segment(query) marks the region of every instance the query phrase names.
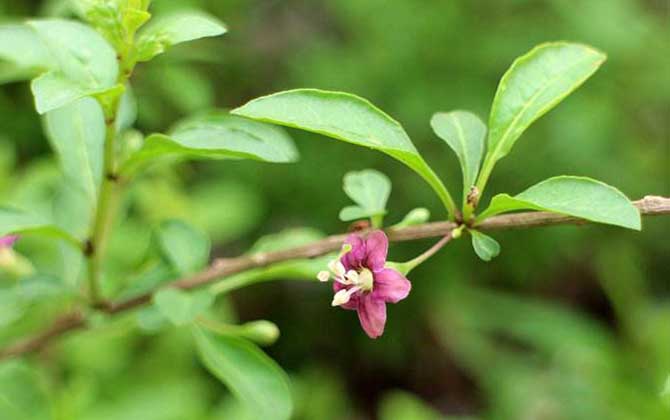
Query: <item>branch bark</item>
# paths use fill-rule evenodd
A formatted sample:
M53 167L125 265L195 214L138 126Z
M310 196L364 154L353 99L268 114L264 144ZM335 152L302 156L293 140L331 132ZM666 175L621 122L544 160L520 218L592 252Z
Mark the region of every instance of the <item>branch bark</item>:
M347 235L342 234L331 236L311 244L275 252L261 253L233 258L216 259L208 269L195 275L170 282L162 287L172 287L187 290L196 288L212 283L230 275L288 260L312 258L324 255L339 249ZM77 311L65 315L54 322L51 327L31 337L22 339L0 350L0 360L5 359L40 350L56 338L74 330L86 328L87 324L86 319L82 313ZM477 226L480 231L527 228L568 224L579 225L589 223L586 220L547 212L525 212L490 217ZM405 241L444 236L459 226L452 222L445 221L387 230L390 241ZM634 203L643 216L670 215L670 198L655 196L647 196ZM126 300L108 303L99 307L102 311L112 315L138 307L150 302L154 291Z

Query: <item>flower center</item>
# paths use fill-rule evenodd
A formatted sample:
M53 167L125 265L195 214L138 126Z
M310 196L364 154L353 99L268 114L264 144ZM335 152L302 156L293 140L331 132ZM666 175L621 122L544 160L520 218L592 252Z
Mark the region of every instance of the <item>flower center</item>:
M361 290L365 292L371 292L373 289L374 278L372 272L368 269L364 268L358 274L358 280L357 285L360 286Z

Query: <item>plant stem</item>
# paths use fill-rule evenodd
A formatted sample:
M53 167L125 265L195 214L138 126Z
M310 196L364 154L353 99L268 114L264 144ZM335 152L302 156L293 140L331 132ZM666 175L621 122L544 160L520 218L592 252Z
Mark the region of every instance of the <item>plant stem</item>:
M408 274L412 270L427 260L434 255L441 249L449 242L453 239L459 237L462 227L462 226L447 233L447 234L432 246L421 254L413 259L400 264L398 264L402 270L404 274Z
M100 292L99 288L102 260L107 237L113 216L113 205L116 201L117 187L115 168L115 161L116 115L116 106L106 121L106 132L104 150L103 178L91 234L87 248L89 298L94 305L100 301Z
M222 259L214 261L209 268L199 273L167 283L164 287L174 287L185 290L193 289L214 283L225 277L285 261L321 256L341 249L346 233L328 237L316 242L284 250L258 254L246 255L236 258ZM14 342L0 349L0 361L6 359L42 349L55 339L71 331L87 327L86 318L79 312L74 312L57 319L54 325L36 334ZM476 228L484 231L493 230L529 228L547 226L588 224L587 220L546 212L526 212L494 216L483 221ZM445 236L459 227L450 222L434 222L420 225L388 230L390 241L406 241L438 236L445 237L430 249L434 249L438 244L444 246L448 241ZM634 203L642 215L649 216L670 215L670 198L655 196L647 196ZM143 294L111 303L104 309L108 314L113 315L134 309L150 302L155 289ZM251 284L240 281L231 288L217 288L217 292L224 292Z

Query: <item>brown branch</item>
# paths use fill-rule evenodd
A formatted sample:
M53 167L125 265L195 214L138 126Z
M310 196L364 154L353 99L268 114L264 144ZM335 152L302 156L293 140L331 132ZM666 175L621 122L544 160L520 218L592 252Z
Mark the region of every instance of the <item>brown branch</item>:
M186 290L209 284L230 275L288 260L318 257L337 250L341 247L346 235L334 235L310 244L285 250L215 260L209 268L198 274L171 282L162 287L173 287ZM68 332L86 327L86 318L79 312L72 312L56 320L52 326L34 336L20 340L0 351L0 360L40 350L52 340ZM491 217L476 226L481 230L497 230L571 224L586 224L587 220L545 212L524 212ZM405 241L435 237L442 237L450 233L457 225L452 222L435 222L414 226L387 230L390 241ZM647 196L634 203L642 215L649 216L670 214L670 198L655 196ZM110 315L126 311L148 303L153 295L154 291L126 300L103 305L98 308Z

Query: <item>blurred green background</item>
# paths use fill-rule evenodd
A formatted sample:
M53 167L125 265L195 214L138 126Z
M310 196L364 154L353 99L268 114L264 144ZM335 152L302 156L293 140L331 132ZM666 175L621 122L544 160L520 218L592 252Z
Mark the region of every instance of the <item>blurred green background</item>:
M354 313L331 308L331 287L308 282L278 281L237 291L216 307L241 321L269 318L281 328L282 337L266 351L290 374L294 386L296 419L670 419L670 401L662 393L670 368L670 218L646 219L642 233L601 226L559 227L495 233L503 252L491 264L478 260L467 241L457 241L412 273L413 291L407 300L390 307L386 334L376 341L366 338ZM457 160L427 124L433 112L467 108L486 118L499 79L513 59L541 42L561 39L588 43L608 53L608 61L595 76L525 134L511 155L497 166L488 192L518 192L541 180L559 174L587 175L618 187L633 200L647 194L670 195L670 30L667 0L519 0L475 1L381 0L276 1L154 0L151 10L157 15L176 8L199 7L219 17L230 26L226 36L186 44L137 69L132 81L139 105L138 129L146 133L165 130L178 119L198 110L235 107L254 97L284 89L308 87L348 91L369 99L403 124L413 141L457 197L461 180ZM415 206L427 206L437 221L443 215L439 201L415 174L384 155L292 130L302 158L292 166L235 161L189 163L155 169L134 185L110 248L108 279L123 279L105 286L110 294L135 281L131 274L145 262L155 226L169 218L184 218L211 236L215 257L243 254L259 237L291 227L310 227L325 233L343 232L348 226L337 219L338 210L349 203L340 186L344 173L374 167L394 181L387 221L394 222ZM139 331L132 313L111 322L101 319L96 330L74 334L29 362L0 366L0 391L27 402L48 398L55 419L244 419L224 387L199 366L187 332L168 328L157 332ZM49 205L60 177L26 83L6 83L0 90L0 202ZM0 298L1 343L33 329L64 308L57 304L16 308ZM68 1L0 1L2 21L15 21L30 16L70 16ZM27 237L17 248L41 267L58 267L59 273L73 269L55 247ZM394 244L391 259L410 259L432 242ZM41 393L23 393L19 384L37 379ZM50 418L47 412L34 412L28 418Z

